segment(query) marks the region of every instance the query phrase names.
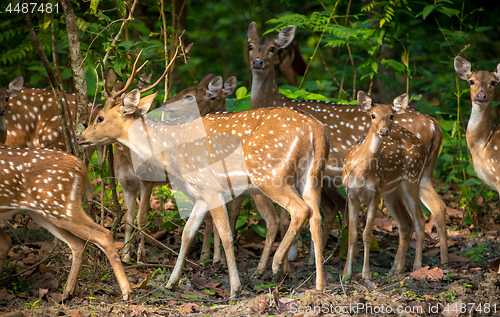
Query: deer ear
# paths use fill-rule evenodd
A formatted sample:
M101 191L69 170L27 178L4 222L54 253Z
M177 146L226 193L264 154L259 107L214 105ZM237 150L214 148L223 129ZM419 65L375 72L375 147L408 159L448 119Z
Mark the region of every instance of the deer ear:
M157 94L157 92L140 99L139 106L138 104L139 113L142 115L146 114L149 110Z
M124 84L123 82L116 72L111 66L107 71L106 76L106 85L110 90L112 87L112 92L115 92L120 90L123 88Z
M237 82L237 80L235 76L230 76L232 77L228 78L224 84L223 92L225 95L226 96L231 94L235 91Z
M141 89L145 88L147 86L151 83L151 80L153 72L152 71L148 77L144 72L141 71L140 79L137 84L138 88Z
M202 78L198 86L200 87L207 88L209 83L210 83L215 76L216 75L212 72L209 72Z
M257 26L255 22L251 22L248 29L247 34L248 41L249 40L257 39L258 37L258 33Z
M140 93L139 89L135 89L125 95L123 99L123 104L120 108L122 115L133 114L137 109L141 100L140 99Z
M14 97L18 95L21 91L22 90L24 81L22 76L20 76L16 78L9 83L7 91L9 97Z
M393 102L392 109L395 114L400 114L405 112L408 105L409 97L410 96L406 93L395 98Z
M359 90L357 94L357 103L360 110L364 112L368 112L371 110L372 106L372 100L369 96L369 95L364 92L360 90Z
M496 75L497 81L500 81L500 62L497 66L495 71L494 73L495 77Z
M292 41L294 37L295 31L295 26L291 25L280 31L274 40L278 47L279 48L286 48Z
M462 80L468 80L472 74L471 65L469 61L460 56L456 56L454 60L454 67L457 73Z
M208 87L207 92L212 96L214 96L218 94L218 93L222 88L223 83L222 78L221 76L218 76L213 79L212 79L208 85Z

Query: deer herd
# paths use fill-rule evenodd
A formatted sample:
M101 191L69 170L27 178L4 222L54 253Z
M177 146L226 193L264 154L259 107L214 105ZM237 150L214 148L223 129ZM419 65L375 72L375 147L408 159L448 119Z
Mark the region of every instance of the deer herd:
M267 227L265 246L254 275L259 276L265 272L276 235L280 230L282 238L272 260L272 272L278 280L292 272L288 260L294 257L296 239L303 224L308 220L312 239L310 263L316 265L316 288L324 291L323 252L337 213L345 208L346 200L337 189L341 185L346 189L348 210L348 252L343 275L353 274L352 265L356 252L358 219L361 203L366 205L367 213L363 239L364 244L363 277L370 278L369 255L374 219L381 197L398 226L400 244L389 275L405 272L405 260L414 227L416 234L416 251L413 271L421 268L425 230L420 201L431 211L435 219L440 243L441 264L449 261L445 217L446 206L433 188L432 177L442 139L442 130L434 118L408 107L409 94L398 95L391 104L376 104L366 93L359 91L356 106L317 101L293 100L282 95L275 82L274 54L291 44L295 33L295 26L286 27L273 39L259 37L256 24L252 22L247 31L249 56L252 73L251 110L226 113L225 100L236 89L236 78L223 79L209 72L197 86L188 87L161 107L165 113L174 112L181 118L159 122L146 116L157 94L140 95L154 88L165 77L166 71L153 85L129 90L144 65L137 68L138 55L128 80L124 84L110 67L106 80L107 99L89 126L78 138L78 143L86 147L114 144L116 177L122 186L125 206L125 241L130 242L139 191L140 199L137 226L140 231L146 224L152 188L159 185L175 184L194 204L182 233L181 249L166 287L170 290L179 284L183 266L196 233L204 219L206 224L202 255L205 259L210 253L209 235L215 234L214 262L221 259L219 238L222 242L229 273L231 298L237 297L242 288L237 269L233 240L236 221L244 198L252 198ZM86 243L90 241L104 251L111 264L125 299L130 299L131 288L109 231L93 222L82 209L81 199L88 181L87 168L81 160L67 153L56 103L52 91L23 88L23 77L17 77L0 90L0 214L2 220L22 211L71 247L72 265L63 297L67 298L77 291L77 278L84 259ZM466 134L467 143L478 176L487 184L500 191L499 133L496 124L491 118L491 105L495 86L500 79L500 63L494 72L482 71L473 72L468 61L458 55L453 65L459 77L470 84L472 111ZM9 236L0 227L0 273L12 242ZM67 93L63 96L69 105L70 115L76 119L75 96ZM142 236L137 255L139 261L146 259ZM122 259L128 263L132 255L127 242ZM186 111L190 105L195 105L197 112ZM273 202L281 208L279 218ZM325 217L323 226L320 206Z

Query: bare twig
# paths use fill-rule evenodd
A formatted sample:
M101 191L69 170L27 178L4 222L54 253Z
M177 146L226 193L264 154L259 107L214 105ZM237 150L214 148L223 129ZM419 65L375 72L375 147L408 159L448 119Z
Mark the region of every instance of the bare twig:
M120 39L121 36L125 28L128 23L134 20L133 13L138 2L138 0L134 0L134 1L130 10L127 18L123 20L123 22L118 33L117 34L114 38L110 46L110 48L106 53L102 61L101 74L101 75L103 79L104 91L104 95L107 100L108 97L108 93L106 83L107 85L105 73L106 70L104 69L111 52L112 49Z
M127 222L125 223L130 226L136 230L140 233L145 235L147 237L154 241L163 247L171 252L175 255L177 255L179 254L166 245L162 243L150 235L145 232L144 233L144 229L145 228L141 229L134 225ZM186 261L196 266L201 267L201 265L188 259L186 259Z
M300 90L307 74L308 70L317 51L328 25L329 25L330 21L332 18L338 4L340 0L337 0L333 9L330 15L328 22L323 29L322 33L318 41L314 51L311 57L300 83L299 88Z

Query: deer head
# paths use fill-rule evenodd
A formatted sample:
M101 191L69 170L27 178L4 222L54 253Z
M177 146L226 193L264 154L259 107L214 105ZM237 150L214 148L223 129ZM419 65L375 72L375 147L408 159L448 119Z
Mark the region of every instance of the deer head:
M470 86L472 102L482 108L490 105L493 99L496 85L500 80L500 64L498 64L494 72L490 72L481 70L476 72L472 71L470 62L460 56L456 56L454 60L454 67L457 73L462 80L466 80Z
M0 143L5 143L7 136L7 128L5 120L5 108L8 103L9 98L17 96L21 91L23 87L23 77L19 76L10 82L8 86L0 88Z
M126 93L135 77L147 63L145 63L138 68L136 66L142 52L142 49L134 63L131 75L123 87L116 74L113 70L108 70L106 88L108 97L103 108L97 113L95 119L85 131L81 135L78 139L78 143L83 146L111 144L118 141L124 143L128 143L128 130L130 126L135 120L140 118L149 110L157 93L152 94L141 99L140 95L156 87L165 76L168 70L168 67L155 83L139 90L135 89L128 93ZM115 84L110 92L109 88L111 83Z
M256 22L251 22L247 31L249 55L252 70L257 72L261 71L264 72L270 68L274 68L274 54L276 54L279 49L287 47L293 40L295 32L295 27L292 25L287 27L280 31L274 39L259 38Z
M236 87L236 78L233 76L227 79L224 84L221 76L216 76L211 72L206 74L200 82L198 86L191 86L185 89L175 96L167 101L168 106L165 108L165 112L169 113L182 114L183 110L193 108L185 106L186 105L196 102L201 116L204 116L210 113L226 110L225 105L225 99L228 95L233 93Z
M374 105L370 96L362 91L358 91L357 101L359 109L370 114L371 121L370 130L381 138L384 138L388 136L393 123L394 114L399 114L404 113L408 105L409 96L405 93L395 98L392 104L389 105L379 104Z

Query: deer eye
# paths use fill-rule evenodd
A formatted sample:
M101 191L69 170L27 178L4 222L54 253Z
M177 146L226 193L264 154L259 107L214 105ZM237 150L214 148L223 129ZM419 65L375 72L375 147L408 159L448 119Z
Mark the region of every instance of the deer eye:
M375 119L376 115L375 117L375 114L372 114L371 117L373 119Z
M210 98L212 101L216 99L216 98L217 97L213 96Z
M269 49L269 50L271 53L275 51L275 47L271 46Z
M5 100L5 102L8 102L9 98L10 97L6 97Z
M394 116L392 113L390 116L390 120L393 120Z
M251 43L248 47L248 48L250 52L253 48L253 46Z
M494 86L498 83L496 81L492 81L491 84L493 86Z
M474 80L470 80L469 83L471 85L475 84L474 83Z
M101 116L100 115L97 119L98 124L99 123L104 121L104 118Z

